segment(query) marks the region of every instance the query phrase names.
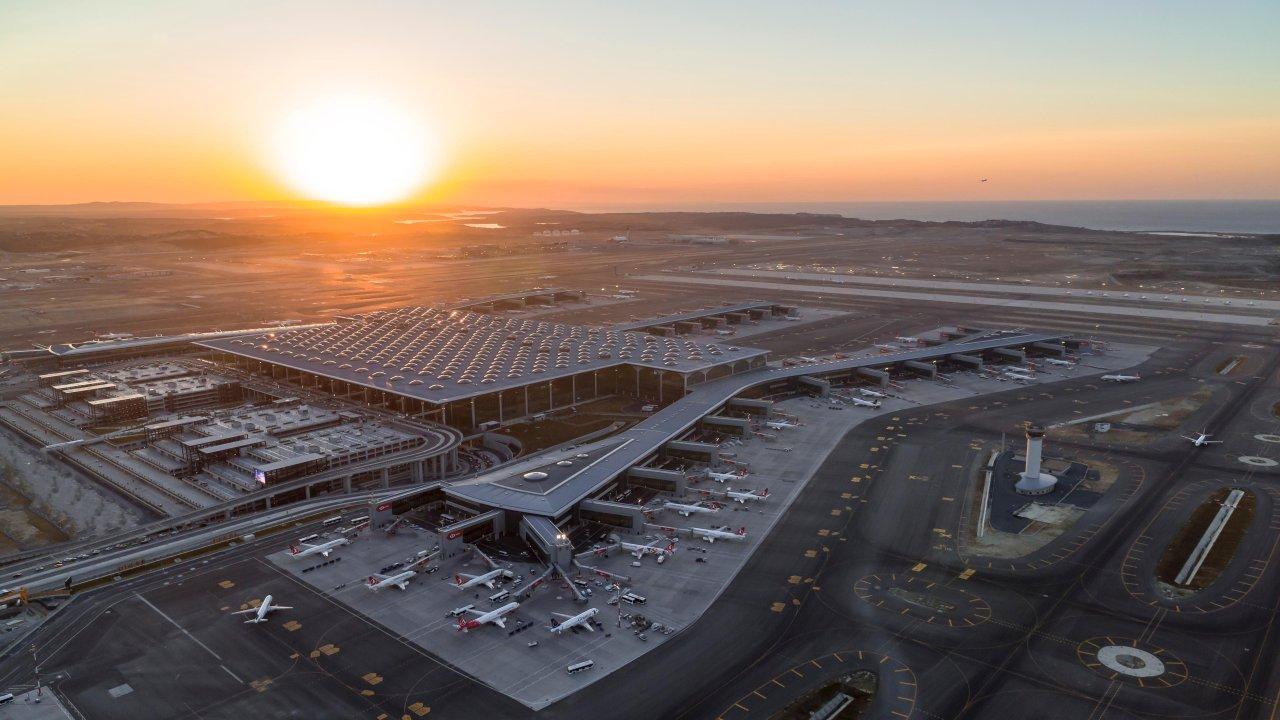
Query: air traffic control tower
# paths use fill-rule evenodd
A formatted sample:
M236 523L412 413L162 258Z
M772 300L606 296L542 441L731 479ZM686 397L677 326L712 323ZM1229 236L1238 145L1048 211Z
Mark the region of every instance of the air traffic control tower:
M1025 468L1015 486L1017 492L1024 495L1042 495L1051 492L1056 485L1057 477L1041 472L1042 449L1045 432L1044 428L1037 424L1029 424L1026 430L1027 443Z

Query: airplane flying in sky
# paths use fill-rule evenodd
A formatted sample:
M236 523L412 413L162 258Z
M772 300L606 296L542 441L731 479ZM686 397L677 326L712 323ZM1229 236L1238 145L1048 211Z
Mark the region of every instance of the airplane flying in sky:
M370 590L376 591L388 587L395 587L401 590L405 590L410 580L418 574L415 570L407 570L390 576L375 573L368 578L366 583Z
M798 427L798 424L790 422L786 420L769 420L765 423L767 427L776 430Z
M510 577L510 571L499 569L495 569L480 575L471 575L464 573L456 573L453 584L456 588L465 590L479 585L483 585L491 590L495 587L495 583L502 577Z
M1224 441L1217 441L1207 439L1212 436L1202 432L1195 437L1181 436L1192 442L1194 446L1199 447L1211 444L1220 444Z
M570 630L575 627L583 627L589 631L594 632L595 630L591 623L591 619L595 617L599 611L597 608L589 608L581 613L571 616L553 612L552 615L557 618L561 618L561 621L547 628L553 633L558 635Z
M664 508L668 510L673 510L686 518L693 514L710 513L718 512L718 508L705 506L700 504L688 504L669 502L664 502Z
M245 621L245 624L255 624L267 621L267 616L272 612L276 610L285 610L294 609L290 606L285 606L273 604L273 596L268 594L257 608L232 612L231 615L255 614L255 617Z
M1141 380L1140 376L1136 375L1110 374L1102 375L1100 379L1104 381L1121 382L1131 382Z
M730 488L726 490L726 496L736 501L741 504L754 501L762 501L769 497L769 492L767 488L757 492L741 491L735 491Z
M742 541L746 539L746 528L744 527L734 532L731 528L726 527L714 528L709 529L708 528L689 528L692 534L701 538L709 543L713 543L717 540L725 540Z
M505 630L505 617L519 607L519 603L511 602L491 611L482 611L474 609L469 609L464 612L475 615L472 619L459 618L458 630L464 632L481 627L485 624L493 624Z
M289 551L291 556L297 558L301 558L317 554L327 558L338 547L347 545L351 542L349 538L344 537L314 545L304 543L291 545Z
M746 471L732 472L716 472L709 469L704 473L707 478L721 483L747 477Z

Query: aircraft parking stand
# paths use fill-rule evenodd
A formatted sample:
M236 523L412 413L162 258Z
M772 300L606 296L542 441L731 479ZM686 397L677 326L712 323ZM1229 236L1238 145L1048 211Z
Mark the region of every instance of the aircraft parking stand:
M765 429L723 449L730 459L748 466L748 477L722 484L708 479L693 483L683 500L690 503L704 499L703 490L723 505L719 512L685 517L664 509L654 513L649 539L666 537L660 527L746 527L746 540L708 542L679 531L676 553L659 566L654 556L645 556L635 568L632 554L616 549L609 557L585 556L582 563L632 578L622 585L647 598L645 606L607 605L611 593L595 583L597 576L583 573L592 593L586 605L575 603L560 579L549 580L509 616L506 630L490 624L463 634L449 611L468 604L487 612L511 600L490 601L488 597L503 588L517 594L509 580L493 591L481 586L462 592L450 586L455 571L478 575L490 569L477 554L431 562L440 569L431 575L421 570L405 591L389 588L374 592L364 584L367 576L395 562L407 562L437 542L431 532L401 528L394 536L378 530L364 533L334 554L342 560L301 572L324 561L316 556L294 560L285 552L270 555L270 562L390 631L531 708L540 709L606 676L658 645L680 641L680 630L692 624L713 604L846 432L861 422L920 406L1130 368L1147 360L1154 347L1114 344L1104 355L1088 356L1076 369L1048 368L1031 381L998 380L971 373L952 374L950 384L923 379L906 382L876 409L841 404L826 398L794 398L774 404L777 412L798 419L799 427ZM552 611L571 616L590 607L600 610L595 620L603 626L592 633L580 628L557 637L548 631ZM619 609L674 629L670 635L650 630L641 641L626 622L619 628ZM743 504L719 497L729 486L736 490L770 489L768 500ZM528 584L542 568L493 556L494 560ZM596 663L593 669L570 676L565 666L588 659ZM814 551L841 539L814 536ZM649 542L629 535L627 542ZM529 626L518 632L510 632L525 622Z

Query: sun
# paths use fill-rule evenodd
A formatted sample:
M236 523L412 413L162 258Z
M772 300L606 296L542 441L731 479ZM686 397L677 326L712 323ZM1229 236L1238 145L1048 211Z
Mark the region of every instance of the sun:
M298 192L312 199L354 206L378 205L405 199L428 182L437 171L438 159L425 123L383 98L353 96L325 98L297 107L282 119L273 142L274 163L285 182Z

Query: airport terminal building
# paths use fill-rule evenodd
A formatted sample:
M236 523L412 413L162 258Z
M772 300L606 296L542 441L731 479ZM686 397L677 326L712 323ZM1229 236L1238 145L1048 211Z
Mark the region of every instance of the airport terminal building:
M649 333L498 316L480 312L422 307L408 307L353 317L346 322L203 341L196 344L216 352L216 359L255 373L459 428L477 428L559 409L621 393L659 404L671 403L703 383L764 368L768 352L685 336L662 336Z

